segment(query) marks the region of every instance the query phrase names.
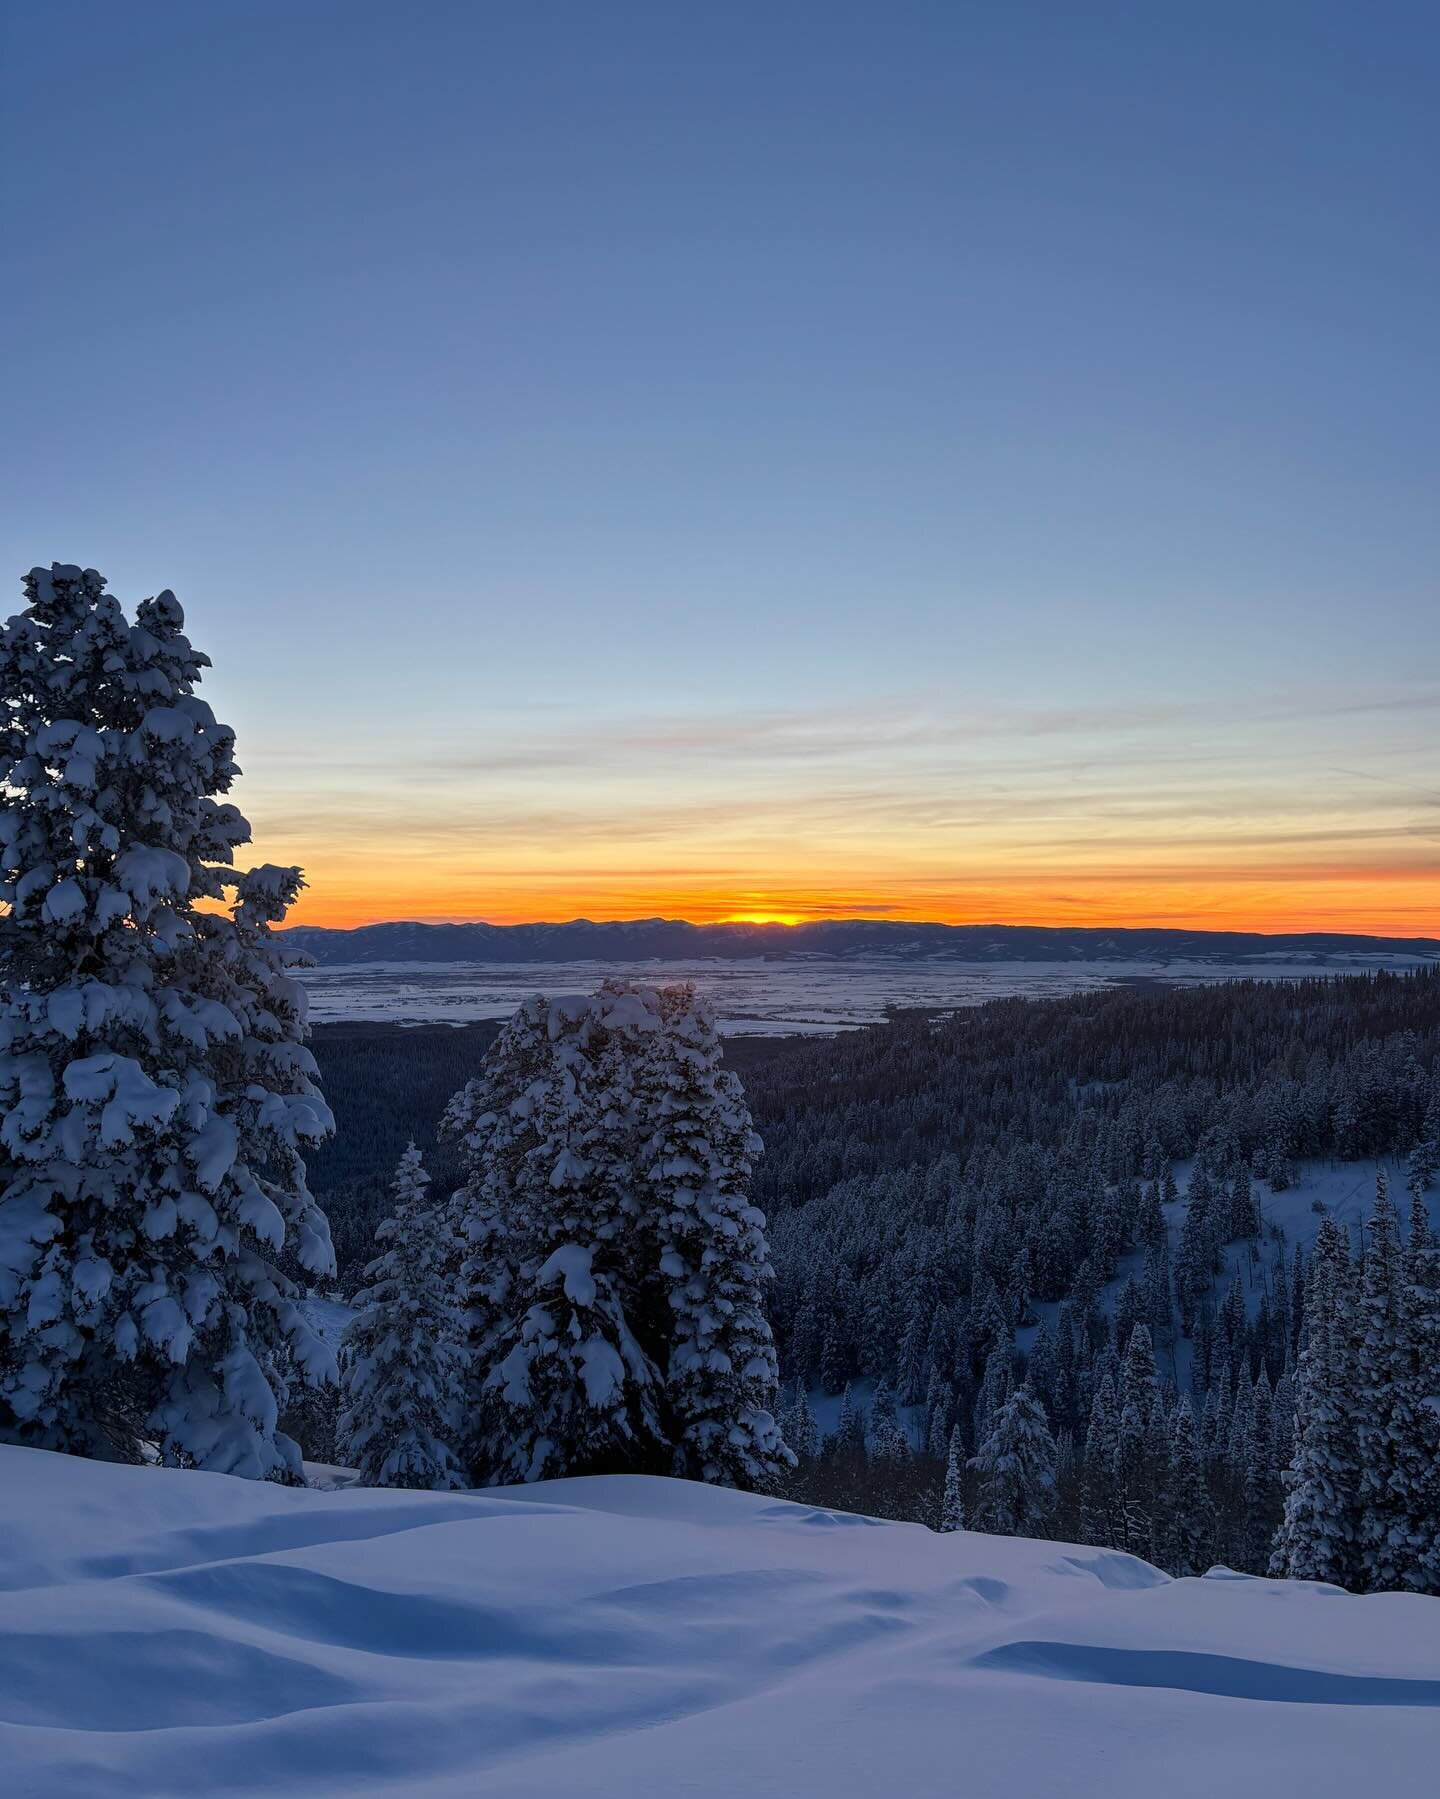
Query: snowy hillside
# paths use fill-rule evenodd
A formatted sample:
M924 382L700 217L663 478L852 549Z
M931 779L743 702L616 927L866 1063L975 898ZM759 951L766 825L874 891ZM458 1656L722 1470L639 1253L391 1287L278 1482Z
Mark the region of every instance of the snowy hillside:
M211 1793L550 1796L930 1796L1213 1799L1280 1793L1339 1799L1378 1789L1397 1799L1432 1793L1440 1724L1440 1601L1234 1578L1173 1582L1141 1562L1107 1551L871 1522L711 1488L640 1478L570 1481L475 1495L301 1492L219 1476L153 1472L0 1447L0 1761L10 1799Z

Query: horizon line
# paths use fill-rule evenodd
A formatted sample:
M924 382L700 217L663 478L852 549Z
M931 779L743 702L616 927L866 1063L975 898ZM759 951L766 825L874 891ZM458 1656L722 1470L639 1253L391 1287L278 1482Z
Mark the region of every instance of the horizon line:
M1083 924L1065 921L1020 923L1001 920L956 921L941 919L901 919L856 915L751 918L742 916L706 920L647 913L632 918L594 919L581 915L565 918L540 918L500 922L478 917L432 918L401 917L377 919L351 925L331 925L301 922L280 927L282 931L300 930L347 934L363 930L408 926L423 929L472 928L513 931L542 927L560 929L578 926L600 929L639 925L682 925L690 929L741 928L790 931L820 926L859 925L897 930L921 928L960 931L1040 931L1095 935L1113 934L1118 932L1217 937L1292 938L1353 938L1359 941L1384 940L1440 945L1440 937L1383 931L1293 929L1269 930L1177 925L1123 924Z

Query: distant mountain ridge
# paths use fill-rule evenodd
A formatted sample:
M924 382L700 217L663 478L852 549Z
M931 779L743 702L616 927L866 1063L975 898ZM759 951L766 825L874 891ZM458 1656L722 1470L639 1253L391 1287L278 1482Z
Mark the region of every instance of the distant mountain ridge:
M885 956L908 960L936 958L974 963L1037 962L1183 961L1216 963L1296 961L1298 970L1386 957L1440 960L1440 939L1321 933L1268 934L1214 931L908 923L886 920L820 920L791 925L736 922L704 924L655 918L625 921L516 924L393 922L346 929L298 925L279 935L323 966L386 962L500 963L662 960Z

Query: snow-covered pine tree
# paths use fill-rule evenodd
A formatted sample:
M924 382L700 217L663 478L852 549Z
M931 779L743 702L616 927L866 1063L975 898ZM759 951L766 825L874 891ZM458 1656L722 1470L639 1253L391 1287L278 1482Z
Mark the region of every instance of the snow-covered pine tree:
M507 1298L471 1372L480 1429L477 1477L484 1482L523 1481L590 1472L668 1472L673 1446L663 1387L662 1293L654 1273L645 1194L635 1166L639 1127L636 1082L643 1040L664 1028L655 993L607 989L596 995L535 1002L548 1052L542 1074L493 1112L504 1150L517 1112L524 1125L522 1154L497 1209L515 1271L506 1277Z
M674 1473L721 1484L764 1489L796 1463L772 1415L780 1377L763 1293L772 1276L764 1217L747 1199L752 1164L761 1149L739 1081L721 1066L721 1049L712 1006L687 983L659 990L660 1029L644 1039L636 1083L641 1133L636 1172L643 1182L643 1230L654 1235L671 1315L664 1384L675 1435Z
M866 1453L865 1436L865 1413L855 1404L851 1384L847 1381L841 1394L834 1437L834 1454L844 1458L864 1461Z
M869 1447L872 1460L887 1465L906 1460L910 1453L909 1439L899 1417L894 1392L887 1380L882 1379L878 1384L869 1410L868 1425Z
M1273 1460L1277 1471L1288 1467L1293 1455L1295 1409L1293 1376L1288 1373L1282 1376L1275 1389L1272 1412Z
M1414 1144L1407 1160L1407 1189L1413 1197L1422 1197L1433 1183L1436 1172L1440 1165L1440 1145L1433 1140L1423 1139Z
M455 1447L477 1481L501 1459L503 1440L494 1390L486 1390L479 1376L493 1366L493 1342L506 1321L527 1246L538 1227L536 1212L547 1204L546 1170L541 1161L545 1107L555 1075L546 1001L537 996L521 1005L507 1022L487 1054L479 1074L454 1095L441 1119L439 1136L458 1146L465 1178L448 1203L451 1264L445 1272L460 1310L463 1345L468 1373L464 1423Z
M1145 1316L1153 1331L1162 1341L1169 1341L1172 1321L1172 1276L1167 1245L1163 1242L1147 1250L1144 1271Z
M1429 1224L1424 1192L1413 1194L1404 1269L1411 1323L1409 1378L1416 1394L1412 1406L1419 1429L1418 1479L1407 1507L1411 1520L1427 1522L1429 1530L1417 1541L1412 1537L1413 1557L1404 1575L1407 1587L1440 1597L1440 1426L1440 1250Z
M962 1481L963 1451L958 1424L952 1430L948 1446L942 1495L937 1530L942 1533L953 1533L965 1527Z
M985 1370L976 1396L973 1421L974 1439L978 1446L989 1433L996 1415L1013 1388L1014 1380L1012 1339L1007 1327L1001 1340L997 1342L987 1358Z
M1408 1297L1402 1272L1402 1253L1395 1210L1384 1169L1377 1169L1375 1202L1365 1242L1358 1303L1355 1312L1356 1360L1353 1372L1356 1436L1356 1502L1362 1581L1367 1588L1395 1587L1406 1551L1402 1541L1406 1495L1396 1481L1402 1474L1397 1462L1413 1432L1413 1421L1403 1415L1408 1397L1404 1378L1408 1347Z
M1084 1447L1081 1505L1081 1534L1084 1541L1103 1546L1116 1546L1124 1537L1123 1522L1118 1515L1117 1489L1120 1413L1111 1375L1107 1371L1095 1386Z
M1377 1172L1376 1197L1362 1275L1357 1322L1356 1401L1359 1532L1362 1582L1369 1590L1430 1589L1439 1559L1440 1516L1435 1511L1440 1424L1432 1405L1437 1372L1421 1351L1422 1324L1416 1309L1424 1288L1412 1282L1384 1169ZM1414 1261L1423 1267L1426 1247L1422 1236Z
M1198 1576L1209 1566L1213 1531L1213 1513L1200 1456L1194 1412L1189 1396L1180 1395L1170 1418L1170 1447L1161 1524L1161 1559L1169 1571L1178 1577Z
M305 1045L305 998L271 933L303 885L298 868L233 869L250 827L225 796L237 775L233 736L194 691L208 660L187 642L181 609L169 591L141 603L132 624L95 571L57 564L26 577L26 609L0 631L0 873L0 1214L0 1430L12 1440L103 1457L135 1458L150 1438L166 1463L301 1481L299 1449L275 1427L293 1371L312 1384L334 1379L334 1357L305 1321L292 1286L271 1260L286 1252L315 1276L335 1271L327 1222L308 1194L302 1148L334 1128Z
M800 1463L814 1462L819 1456L821 1449L821 1434L803 1382L796 1381L793 1400L782 1415L781 1423L785 1440L792 1449Z
M412 1141L399 1161L392 1184L393 1212L375 1231L380 1253L365 1267L364 1286L355 1297L357 1312L346 1333L341 1357L345 1402L337 1427L337 1448L343 1461L358 1471L361 1485L445 1491L466 1486L465 1473L450 1443L461 1420L464 1355L457 1314L447 1288L449 1212L428 1199L429 1180L420 1152Z
M819 1364L819 1371L822 1388L828 1394L837 1396L848 1383L847 1361L837 1321L833 1315L827 1321L822 1337Z
M1407 1166L1407 1189L1417 1199L1429 1189L1440 1169L1440 1071L1432 1080L1430 1095L1417 1139L1409 1155Z
M1187 1334L1193 1333L1199 1308L1211 1288L1215 1255L1215 1239L1208 1185L1198 1169L1190 1184L1186 1214L1182 1225L1173 1276L1176 1296L1182 1327Z
M930 1457L938 1461L945 1461L954 1422L954 1391L944 1383L937 1374L932 1380L928 1416L926 1450Z
M1027 1384L1011 1392L998 1410L989 1435L968 1465L978 1475L973 1528L998 1534L1043 1536L1056 1506L1056 1448L1043 1409Z
M1353 1270L1346 1233L1328 1217L1320 1225L1310 1263L1303 1343L1295 1378L1295 1430L1292 1460L1282 1479L1286 1492L1283 1518L1272 1547L1270 1571L1276 1575L1354 1586L1360 1577L1356 1500L1358 1483L1355 1406L1352 1384L1355 1344L1348 1300Z
M1247 1572L1265 1571L1277 1522L1278 1475L1274 1461L1272 1398L1267 1371L1262 1363L1260 1375L1248 1392L1246 1408L1247 1429L1243 1464L1237 1465L1234 1492L1239 1501L1235 1530L1235 1566Z
M451 1103L445 1129L460 1141L468 1172L454 1209L469 1250L464 1271L471 1356L468 1451L478 1482L596 1471L681 1471L700 1478L761 1487L794 1465L771 1411L779 1377L762 1296L770 1272L763 1217L745 1199L750 1163L758 1147L738 1083L721 1068L712 1015L689 988L655 989L614 981L594 996L528 1002L502 1032L480 1075Z
M1154 1531L1168 1458L1167 1436L1157 1436L1156 1427L1161 1410L1150 1329L1144 1323L1135 1323L1129 1335L1122 1369L1117 1432L1116 1473L1118 1488L1117 1521L1123 1539L1115 1544L1143 1557L1152 1554Z

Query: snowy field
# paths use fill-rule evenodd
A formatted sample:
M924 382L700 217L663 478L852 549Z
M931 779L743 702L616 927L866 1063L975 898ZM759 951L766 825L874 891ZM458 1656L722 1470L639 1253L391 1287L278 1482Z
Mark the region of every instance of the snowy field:
M1353 972L1367 967L1415 966L1414 959L1390 956L1360 957L1319 971L1305 958L1228 964L1196 961L1025 962L974 964L943 958L912 960L879 956L848 959L813 958L616 963L383 963L330 966L301 971L310 994L312 1021L364 1020L410 1024L436 1022L460 1023L507 1017L530 995L592 991L610 975L656 982L692 981L713 997L725 1034L827 1034L882 1021L892 1008L964 1008L1006 996L1043 998L1108 988L1141 980L1190 985L1235 978L1293 978L1298 974Z
M1177 1582L1116 1552L875 1522L667 1480L610 1478L470 1495L300 1492L218 1476L130 1469L0 1448L0 1784L9 1799L235 1794L432 1799L557 1799L800 1799L955 1799L1206 1799L1305 1794L1305 1799L1429 1799L1440 1741L1440 1601L1405 1595L1358 1598L1320 1587L1227 1577Z

